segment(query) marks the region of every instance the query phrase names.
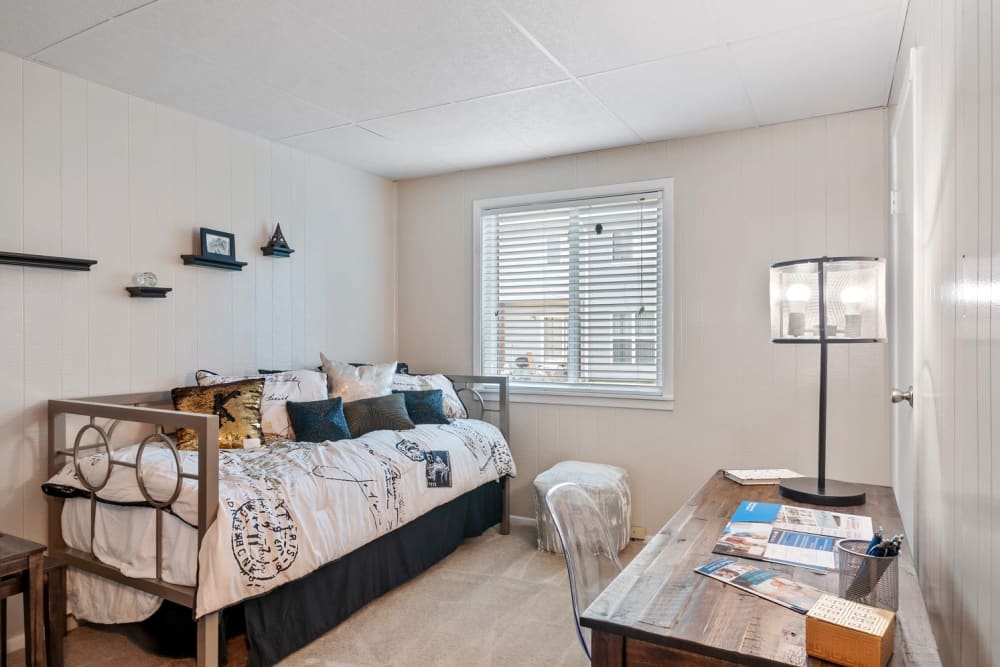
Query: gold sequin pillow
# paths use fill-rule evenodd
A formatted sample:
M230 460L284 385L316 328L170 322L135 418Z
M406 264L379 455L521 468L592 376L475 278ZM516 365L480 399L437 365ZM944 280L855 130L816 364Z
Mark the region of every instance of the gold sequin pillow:
M255 438L262 442L261 410L264 382L262 377L204 387L179 387L172 390L173 407L178 411L217 415L220 421L219 430L219 449L243 449L245 439ZM198 438L196 430L183 428L178 430L177 439L179 449L198 450Z

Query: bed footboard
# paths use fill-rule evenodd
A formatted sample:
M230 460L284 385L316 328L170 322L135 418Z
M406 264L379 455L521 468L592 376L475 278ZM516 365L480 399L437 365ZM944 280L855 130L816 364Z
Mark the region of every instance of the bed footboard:
M80 481L91 493L90 553L68 548L61 534L61 516L64 500L48 496L48 552L71 566L161 597L194 610L197 588L168 583L162 579L163 543L163 512L180 494L184 478L198 480L198 547L215 519L218 507L218 416L173 411L170 393L164 392L118 395L75 400L50 400L48 404L48 449L49 475L55 475L70 460L75 466ZM145 579L127 577L116 568L105 564L92 555L95 526L96 494L108 483L114 465L134 469L139 488L146 500L155 510L156 577ZM142 455L146 447L155 444L165 446L174 454L178 475L173 494L168 498L154 498L148 491L143 480ZM112 440L115 431L121 423L134 423L152 431L142 440L134 463L114 460ZM198 665L209 666L218 665L218 638L219 616L217 611L198 620ZM199 442L199 466L197 476L182 472L176 442L168 435L178 428L188 428L197 431ZM100 481L89 478L80 470L80 454L102 449L107 455L109 463ZM70 430L82 421L84 425L77 427L71 441ZM156 408L157 405L170 405L171 409Z

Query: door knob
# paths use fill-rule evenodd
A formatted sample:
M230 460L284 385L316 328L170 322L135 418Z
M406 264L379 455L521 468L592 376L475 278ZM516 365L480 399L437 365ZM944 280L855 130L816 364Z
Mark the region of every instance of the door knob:
M912 408L913 404L913 388L911 384L905 391L899 389L893 388L891 392L891 399L892 403L899 403L905 400Z

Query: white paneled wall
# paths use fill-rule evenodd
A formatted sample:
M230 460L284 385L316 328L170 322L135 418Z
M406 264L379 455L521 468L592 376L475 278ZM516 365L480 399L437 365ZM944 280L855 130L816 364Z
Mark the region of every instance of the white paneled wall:
M44 502L39 487L45 476L45 402L51 398L165 389L192 382L199 367L241 373L262 367L293 368L316 366L321 350L340 359L383 360L395 358L396 206L394 183L25 61L0 53L0 250L98 259L90 273L0 266L0 529L41 541L45 538ZM199 226L235 232L238 259L249 262L241 273L184 266L178 255L193 252ZM140 271L153 271L172 292L164 299L130 299L124 288ZM296 253L289 259L264 258L260 253L277 219Z
M1000 238L1000 130L1000 3L992 0L911 0L894 80L893 104L900 94L911 46L918 49L919 64L915 69L915 243L913 444L916 461L915 505L912 517L917 568L944 665L1000 665L1000 434L993 426L1000 409L998 332L1000 297L998 245Z
M713 470L723 467L790 467L815 475L818 408L818 350L813 346L779 346L769 343L768 265L775 261L826 254L886 255L888 238L886 122L884 110L871 110L749 130L591 153L401 182L399 186L399 350L414 370L471 371L473 352L472 200L666 177L675 178L675 410L617 409L516 403L512 412L512 446L520 473L513 486L513 512L533 516L531 484L535 475L561 459L578 458L621 465L631 472L635 523L656 531ZM886 484L890 481L889 404L887 398L888 351L884 345L831 346L829 400L829 472L833 478Z

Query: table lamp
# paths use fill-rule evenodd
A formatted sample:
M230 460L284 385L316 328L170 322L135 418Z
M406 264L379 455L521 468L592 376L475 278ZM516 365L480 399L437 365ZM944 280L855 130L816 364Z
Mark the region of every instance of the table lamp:
M785 344L818 344L820 348L819 430L818 439L818 473L816 477L806 477L782 480L779 489L781 496L800 502L829 506L861 505L865 503L865 492L860 486L826 478L827 345L833 343L877 343L886 341L886 318L885 259L866 257L821 257L780 262L770 265L771 342Z

